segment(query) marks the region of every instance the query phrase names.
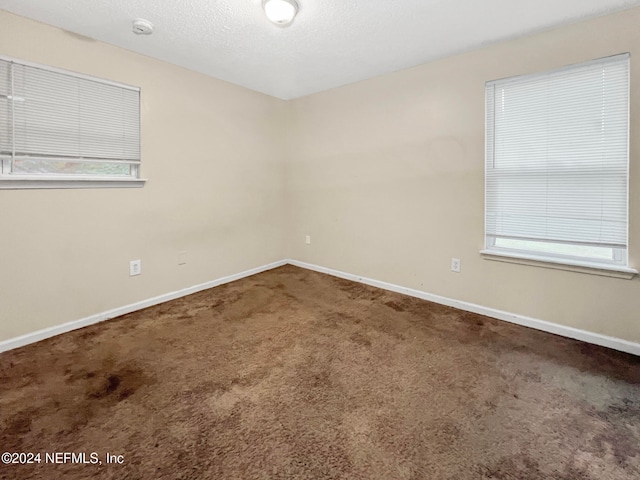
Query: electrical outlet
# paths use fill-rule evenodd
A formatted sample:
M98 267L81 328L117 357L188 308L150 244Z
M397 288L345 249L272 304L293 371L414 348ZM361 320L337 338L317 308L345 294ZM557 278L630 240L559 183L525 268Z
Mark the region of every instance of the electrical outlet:
M187 252L185 251L181 251L179 252L178 253L178 265L185 265L187 262Z
M141 260L134 260L130 261L130 276L136 276L141 274Z
M455 258L451 258L451 271L458 273L460 273L461 269L461 263L460 259Z
M311 237L310 235L306 235L305 238L305 243L308 245L312 244L311 243Z

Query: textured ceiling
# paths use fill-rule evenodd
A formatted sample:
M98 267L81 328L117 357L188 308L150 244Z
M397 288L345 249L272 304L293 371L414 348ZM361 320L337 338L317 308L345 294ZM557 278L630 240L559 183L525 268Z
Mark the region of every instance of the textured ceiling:
M258 0L0 0L0 8L24 16L194 70L283 99L290 99L424 63L442 57L498 41L639 5L639 0L299 0L300 12L293 24L285 28L274 26L266 18ZM136 36L130 31L133 18L145 18L156 26L152 36Z

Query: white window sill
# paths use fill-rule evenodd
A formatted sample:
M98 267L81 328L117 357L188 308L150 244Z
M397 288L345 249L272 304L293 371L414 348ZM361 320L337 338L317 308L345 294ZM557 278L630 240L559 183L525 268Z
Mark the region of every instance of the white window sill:
M0 178L0 189L80 189L103 188L139 188L144 186L146 180L135 178L105 178L105 179L81 177L77 178L41 177L16 177L7 178Z
M490 260L549 268L609 277L625 279L632 279L639 272L632 268L619 266L577 261L563 260L551 257L499 252L491 250L481 250L480 252L486 260Z

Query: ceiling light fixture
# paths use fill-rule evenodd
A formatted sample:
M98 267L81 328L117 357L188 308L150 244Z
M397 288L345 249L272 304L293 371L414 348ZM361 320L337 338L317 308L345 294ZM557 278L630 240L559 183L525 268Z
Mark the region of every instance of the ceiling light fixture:
M291 23L295 17L298 11L298 4L296 0L263 0L263 8L268 19L275 24L279 26L285 26Z

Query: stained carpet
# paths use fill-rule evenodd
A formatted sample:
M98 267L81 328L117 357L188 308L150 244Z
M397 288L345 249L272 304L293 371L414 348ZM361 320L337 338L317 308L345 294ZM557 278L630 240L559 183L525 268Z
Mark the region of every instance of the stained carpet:
M0 355L0 451L41 453L41 464L0 465L1 479L365 479L377 480L412 479L615 480L640 478L640 359L624 354L290 266L277 269L5 353Z

